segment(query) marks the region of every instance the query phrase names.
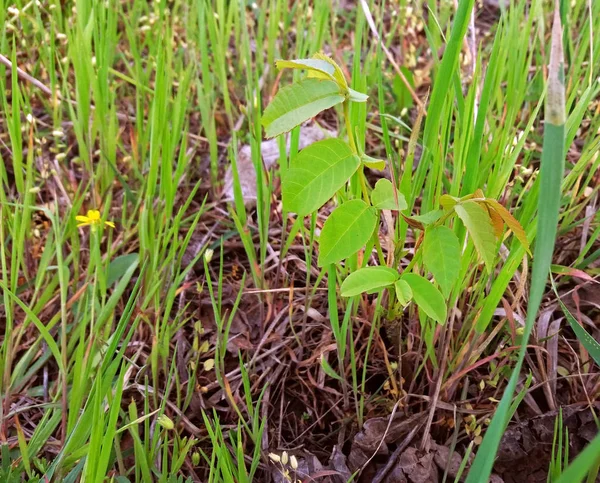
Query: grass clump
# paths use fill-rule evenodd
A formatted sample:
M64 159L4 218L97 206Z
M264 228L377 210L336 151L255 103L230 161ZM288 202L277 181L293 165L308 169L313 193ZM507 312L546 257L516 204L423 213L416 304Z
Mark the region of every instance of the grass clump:
M385 481L403 454L430 455L443 448L463 463L431 469L447 478L482 481L506 467L503 436L512 419L552 421L546 454L507 465L524 476L539 462L551 481L592 481L598 471L597 438L576 439L595 426L598 373L595 288L599 271L598 167L599 163L598 69L600 2L513 1L506 7L471 1L369 2L305 1L204 1L0 2L0 441L2 481L290 481L324 477L347 481ZM586 413L586 432L571 428L566 411Z

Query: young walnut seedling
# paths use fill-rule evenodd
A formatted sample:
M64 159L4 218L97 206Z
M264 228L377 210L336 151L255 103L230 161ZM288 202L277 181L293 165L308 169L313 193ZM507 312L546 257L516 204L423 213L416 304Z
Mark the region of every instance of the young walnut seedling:
M411 218L405 197L394 183L383 177L371 189L364 173L364 168L384 169L386 164L363 153L354 137L357 130L349 115L350 102L365 103L369 96L351 89L339 65L323 54L317 53L311 59L281 60L276 63L278 68L300 69L308 72L307 77L280 89L263 114L262 122L268 138L287 132L328 108L341 104L348 139L333 138L317 142L299 152L282 175L282 194L284 209L303 217L312 214L324 205L356 175L360 186L360 196L344 200L327 218L320 233L318 265L324 267L343 261L367 246L369 252L374 248L380 251L378 227L382 210L399 211L413 228L420 231L414 257L408 266L401 273L396 267L378 266L363 266L349 275L341 285L341 295L347 297L377 292L387 287L394 292L399 307L404 307L412 301L429 317L441 324L445 323L447 316L446 302L459 276L461 255L459 240L453 229L449 227L456 217L463 222L488 272L493 270L500 240L506 224L520 242L528 248L527 236L518 221L496 200L486 198L481 190L460 199L443 194L438 201L442 208L417 218ZM422 273L434 275L432 282Z

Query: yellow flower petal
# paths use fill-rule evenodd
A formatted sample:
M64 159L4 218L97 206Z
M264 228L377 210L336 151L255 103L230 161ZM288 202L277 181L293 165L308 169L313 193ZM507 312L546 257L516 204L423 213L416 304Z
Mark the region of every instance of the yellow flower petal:
M99 211L97 210L88 210L87 215L88 218L92 221L96 221L100 220L101 216Z
M90 225L90 223L88 222L82 222L84 223L79 223L78 222L77 227L82 227Z
M88 217L87 216L79 215L75 217L76 221L82 222L84 223L88 223L90 221Z
M108 226L112 228L115 228L115 224L113 222L109 221L104 221L104 223Z

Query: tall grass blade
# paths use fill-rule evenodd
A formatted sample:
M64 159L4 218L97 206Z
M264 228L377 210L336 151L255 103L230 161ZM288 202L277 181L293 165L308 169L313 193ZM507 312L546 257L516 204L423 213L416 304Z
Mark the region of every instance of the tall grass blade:
M509 422L509 410L526 353L527 342L531 333L544 292L551 264L557 230L561 195L561 183L564 171L565 149L565 104L564 67L561 24L558 0L556 0L555 9L549 72L540 180L541 187L538 202L538 230L535 242L535 252L527 317L518 360L490 426L478 451L467 478L467 483L474 483L488 480L490 476L501 438Z

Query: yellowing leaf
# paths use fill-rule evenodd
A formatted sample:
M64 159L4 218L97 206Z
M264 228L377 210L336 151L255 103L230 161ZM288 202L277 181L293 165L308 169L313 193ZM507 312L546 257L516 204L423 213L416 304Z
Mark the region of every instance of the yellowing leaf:
M334 80L335 67L328 62L320 59L296 59L294 60L276 60L276 67L280 69L288 68L293 69L301 69L316 72L323 74L322 76L316 76L319 77Z
M477 189L474 193L474 198L485 199L485 195L483 191L481 189Z
M340 87L346 94L348 91L348 85L345 77L339 65L332 59L324 54L319 52L314 54L312 58L324 61L330 64L334 69L334 77Z
M204 361L203 366L204 370L207 371L207 372L212 370L215 366L215 362L214 358L211 358Z
M457 203L460 200L456 198L447 194L440 196L440 204L445 210L449 210L453 208Z
M270 138L288 131L320 113L320 112L344 101L344 96L336 82L329 80L313 79L307 78L280 89L272 101L265 110L262 117L262 123L266 131L266 136Z
M323 266L340 261L352 255L365 245L372 235L378 219L376 208L367 205L363 200L351 200L338 207L327 219L322 229L319 241L319 252L318 265Z
M379 159L373 158L365 154L361 154L361 160L364 165L372 169L381 170L385 169L385 161Z
M318 209L332 197L347 181L358 168L360 164L360 160L352 151L347 143L339 139L327 139L313 144L303 150L294 158L291 166L282 179L282 190L283 204L286 209L301 216L307 215Z
M358 270L349 275L344 281L341 286L341 295L344 297L349 297L357 295L364 292L371 293L378 291L393 284L399 278L399 274L397 270L383 266L377 266L373 267L365 267Z
M521 225L504 206L494 199L486 199L485 202L489 207L499 215L516 237L526 249L529 254L531 254L528 240L525 231Z
M486 210L475 201L464 201L453 208L466 227L478 253L485 263L487 270L491 273L494 267L494 263L497 245L492 222Z

